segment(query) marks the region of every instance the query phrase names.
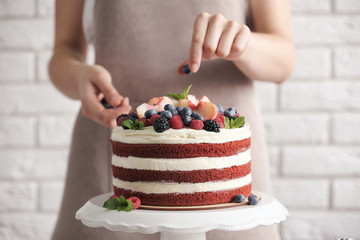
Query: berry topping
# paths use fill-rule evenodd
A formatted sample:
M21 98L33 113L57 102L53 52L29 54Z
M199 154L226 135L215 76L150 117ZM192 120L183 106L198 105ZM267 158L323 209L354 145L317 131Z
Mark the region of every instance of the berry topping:
M183 65L182 72L187 75L191 74L191 71L188 64L184 66Z
M188 106L193 109L197 107L199 102L199 100L193 95L187 95L186 99L188 100Z
M182 120L185 126L189 126L192 120L191 116L189 115L183 115L182 118Z
M149 119L154 115L156 114L156 110L154 109L150 109L144 112L146 113L144 114L145 118Z
M167 104L164 106L164 110L166 110L170 111L171 109L175 109L175 107L171 104Z
M111 195L109 199L118 198L118 196L116 195L112 195L112 197Z
M237 203L241 203L245 201L245 196L243 194L239 194L237 195L233 198L233 202Z
M121 126L122 121L129 118L129 115L125 114L120 114L122 115L118 116L116 122L117 120L117 126Z
M180 113L183 109L183 107L179 106L177 108L176 106L176 111L177 111L179 115Z
M204 130L209 131L216 132L220 132L220 127L219 123L215 122L217 121L211 120L207 119L209 120L204 121Z
M141 202L139 198L133 196L127 199L131 201L133 205L133 209L135 209L139 208L139 207L141 204Z
M187 116L185 115L190 116L192 112L192 111L189 107L184 107L180 113L181 116Z
M164 111L162 111L160 115L160 116L165 118L169 120L173 117L172 113L170 111L166 110Z
M210 102L199 102L198 106L197 107L194 111L199 113L199 114L205 118L213 120L214 119L215 119L218 113L218 111L216 105Z
M163 117L160 117L156 119L153 124L154 130L159 133L163 132L169 129L170 128L170 124L168 120L167 119Z
M107 109L116 109L116 107L111 106L106 100L104 97L101 101L101 104Z
M151 126L151 125L148 119L144 118L140 118L139 121L143 122L144 126L146 127L147 126Z
M214 120L219 123L220 127L223 128L225 127L224 120L225 122L225 118L223 114L219 112L217 116Z
M192 120L190 124L190 128L197 130L199 130L203 129L204 125L203 121L201 120L193 119L195 120Z
M160 118L160 115L154 114L156 115L151 116L150 120L150 124L153 125L156 119Z
M224 111L224 115L229 118L235 118L236 111L235 108L231 107L229 108L228 108Z
M131 112L130 117L131 118L138 119L138 116L136 112Z
M170 126L171 128L176 129L182 129L184 126L184 124L180 115L175 115L169 120Z
M191 117L197 120L201 120L204 121L204 119L199 113L195 112L194 111L191 115Z
M216 105L218 109L219 114L220 113L224 113L224 109L222 105L218 104L216 104Z
M249 194L248 201L249 205L254 205L258 204L259 200L257 196L252 194L250 196Z

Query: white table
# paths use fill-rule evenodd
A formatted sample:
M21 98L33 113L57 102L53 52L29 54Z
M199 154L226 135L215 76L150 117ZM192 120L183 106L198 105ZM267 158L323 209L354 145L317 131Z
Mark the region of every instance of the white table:
M161 240L205 240L207 231L213 230L238 231L250 229L260 225L271 225L285 220L288 215L288 210L277 200L273 197L267 194L259 192L254 193L262 196L261 200L258 205L252 206L249 205L229 208L208 210L197 210L173 211L153 210L137 209L130 212L119 212L115 210L108 210L102 207L104 202L113 194L109 193L97 196L91 199L82 207L76 212L76 219L81 220L83 224L89 227L104 227L111 231L138 232L148 234L159 232L161 233Z

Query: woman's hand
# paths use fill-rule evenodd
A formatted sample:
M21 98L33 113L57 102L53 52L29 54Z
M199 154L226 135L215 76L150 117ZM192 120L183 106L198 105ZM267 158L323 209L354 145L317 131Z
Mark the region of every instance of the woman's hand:
M204 12L199 14L194 23L194 27L193 32L189 58L179 66L177 70L179 74L184 74L182 71L182 67L187 64L189 65L191 72L196 72L199 70L202 59L209 60L220 58L228 60L236 60L240 57L247 45L251 33L248 27L235 21L229 21L222 14L211 15L208 13Z
M101 66L97 65L93 66L86 64L84 72L81 77L79 81L79 93L80 99L82 103L82 108L81 112L83 116L87 117L100 124L107 127L112 128L116 126L116 118L120 115L125 113L127 114L131 109L128 98L126 96L125 98L119 94L112 84L111 75L106 69ZM116 109L106 109L100 102L104 97L109 104L116 107Z

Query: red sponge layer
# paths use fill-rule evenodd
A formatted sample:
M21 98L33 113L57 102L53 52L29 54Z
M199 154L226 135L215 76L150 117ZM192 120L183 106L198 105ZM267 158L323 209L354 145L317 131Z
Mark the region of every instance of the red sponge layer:
M210 205L231 202L234 197L238 194L242 194L246 197L250 196L251 190L251 184L235 189L223 191L207 192L198 192L190 194L174 194L176 193L168 194L147 194L139 192L130 191L125 189L118 188L114 186L114 193L119 196L123 194L126 199L132 196L138 197L143 205L160 206L193 206Z
M179 182L177 183L186 182L194 183L211 181L228 180L238 178L248 175L251 171L251 162L243 165L220 169L195 170L191 171L162 171L146 170L130 169L119 167L112 165L113 176L121 180L132 182L138 181L147 182L159 182L163 181L168 182Z
M136 157L151 158L183 158L206 157L215 157L230 156L235 155L246 150L250 147L250 138L241 140L223 143L218 143L214 144L210 143L188 144L129 144L111 141L113 152L116 155L124 157L132 156Z

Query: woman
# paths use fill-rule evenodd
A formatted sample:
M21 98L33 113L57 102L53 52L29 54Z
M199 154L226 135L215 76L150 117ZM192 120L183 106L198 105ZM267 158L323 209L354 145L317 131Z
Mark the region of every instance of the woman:
M58 0L56 4L56 31L54 51L49 67L50 75L54 85L68 97L81 100L82 108L75 125L73 136L63 201L53 239L144 239L159 239L159 234L145 235L134 233L113 232L103 229L85 227L74 218L74 214L87 200L96 195L111 191L111 150L109 142L110 132L115 125L117 116L124 113L155 96L162 96L170 92L178 92L192 83L191 93L198 96L206 95L214 102L227 107L233 106L246 117L252 129L252 159L253 189L270 193L267 152L258 104L253 90L253 80L267 81L281 83L291 74L295 60L295 54L291 32L289 4L288 0L174 0L170 1L150 0L118 0L96 1L93 14L94 20L94 43L96 54L96 65L85 64L88 43L83 30L82 21L84 1ZM276 227L270 226L239 232L210 231L207 235L207 239L279 239ZM118 109L105 109L99 101L103 97ZM185 77L180 70L185 64L189 64L191 72L196 73Z

